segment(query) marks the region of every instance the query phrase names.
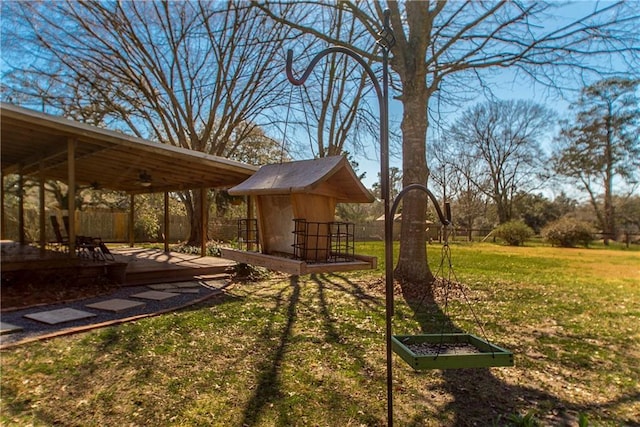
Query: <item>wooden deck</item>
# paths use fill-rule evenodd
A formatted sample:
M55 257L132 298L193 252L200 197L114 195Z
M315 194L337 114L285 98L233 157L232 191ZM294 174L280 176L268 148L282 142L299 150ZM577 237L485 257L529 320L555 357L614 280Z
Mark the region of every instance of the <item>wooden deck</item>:
M125 285L131 285L148 284L152 283L187 280L204 276L218 275L227 273L230 268L237 264L233 261L211 256L203 257L173 252L166 253L161 250L124 247L110 249L117 262L127 262Z
M222 250L222 256L227 259L234 260L240 263L245 263L263 267L294 275L303 275L317 273L344 272L349 271L373 269L377 268L377 258L364 255L355 255L355 260L342 262L308 263L305 261L253 252L224 248Z
M24 274L39 271L46 277L47 272L58 276L72 270L75 277L84 280L89 280L101 275L106 275L122 285L135 285L188 280L205 276L228 274L228 270L236 264L234 261L213 257L203 257L172 252L166 253L157 249L150 249L108 246L116 261L95 261L70 257L61 251L41 250L37 247L2 240L1 272L4 280L12 277L18 279Z

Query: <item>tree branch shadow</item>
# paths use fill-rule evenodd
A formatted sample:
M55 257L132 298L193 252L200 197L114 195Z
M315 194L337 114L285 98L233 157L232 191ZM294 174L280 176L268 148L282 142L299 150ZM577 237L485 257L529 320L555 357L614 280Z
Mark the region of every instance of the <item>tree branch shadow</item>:
M444 406L443 412L453 414L454 419L451 425L460 426L499 425L519 425L508 417L533 413L541 425L578 425L579 414L588 412L597 413L605 409L636 400L640 397L640 392L630 395L626 395L602 404L576 404L551 393L532 386L508 383L495 375L492 369L487 368L447 369L438 371L442 374L444 391L454 398ZM414 314L422 333L440 333L434 326L434 319L442 319L444 325L442 330L464 332L438 304L430 286L425 286L420 298L416 298L416 286L401 284L405 300ZM418 415L410 425L421 425L422 419L430 414L423 413ZM517 363L518 358L527 356L514 354ZM629 421L633 426L640 424ZM506 367L501 369L518 369Z
M296 319L296 308L299 302L300 296L300 286L298 280L298 276L290 276L290 283L293 290L288 300L288 306L286 312L286 322L284 328L280 331L274 330L274 326L271 322L260 335L262 339L268 341L275 337L279 336L278 345L272 350L272 356L264 361L259 368L260 372L254 392L247 404L243 414L242 426L248 426L257 425L264 408L275 402L281 398L281 368L287 345L290 340L294 323ZM284 301L283 294L289 289L285 288L280 292L276 309Z

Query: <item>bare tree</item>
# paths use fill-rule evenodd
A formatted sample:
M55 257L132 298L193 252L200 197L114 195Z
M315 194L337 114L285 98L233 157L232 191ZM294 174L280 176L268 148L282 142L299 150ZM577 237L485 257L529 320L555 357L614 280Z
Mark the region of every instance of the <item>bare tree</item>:
M531 190L539 183L537 179L545 164L543 152L540 147L540 140L552 126L554 117L551 111L531 101L502 101L479 104L467 110L446 130L446 138L454 148L453 154L466 167L457 169L472 186L474 190L485 195L492 200L496 208L499 224L512 220L514 197L520 192Z
M325 73L315 73L319 78L319 90L314 93L310 91L308 86L304 88L302 114L304 118L304 122L310 130L315 129L315 135L311 138L314 143L313 154L318 157L323 157L342 154L350 149L357 152L360 148L357 139L370 128L368 122L364 133L362 121L368 121L368 117L360 108L365 99L363 94L367 88L365 79L366 75L359 69L354 70L347 62L343 56L332 54L329 58ZM356 78L351 77L355 70Z
M476 92L480 89L490 90L486 73L499 68L510 67L542 84L559 88L565 83L612 71L604 65L613 63L611 58L619 58L628 70L638 70L639 36L637 27L640 20L636 2L608 3L564 25L552 25L555 3L507 1L489 2L343 1L322 6L341 8L353 14L371 35L370 44L347 45L364 57L377 61L382 59L372 48L383 21L383 10L389 9L396 40L390 64L394 74L394 89L403 106L402 129L403 171L404 185L427 182L427 136L430 103L434 97L451 101L460 101L460 94ZM403 203L403 215L399 261L395 271L398 278L415 283L432 280L432 276L426 261L426 234L423 226L426 215L426 200L420 191L409 195ZM317 13L304 20L289 20L277 4L268 3L261 7L274 19L332 44L341 45L345 43L317 25Z
M278 77L282 67L280 43L287 36L289 29L265 19L256 10L241 2L68 2L19 2L5 8L2 22L9 12L11 28L3 27L3 40L14 36L25 57L30 51L32 60L27 65L24 56L15 67L27 69L29 78L50 77L75 92L71 110L80 111L84 108L99 109L112 126L145 138L219 156L233 157L244 139L252 137L255 126L271 124L270 114L282 101L283 78ZM210 202L200 199L199 192L185 192L183 198L191 220L190 242L200 241L201 223L207 218L200 218L201 204Z
M486 216L487 206L487 196L477 191L469 177L474 166L470 159L457 155L454 150L441 139L435 142L429 164L429 182L435 184L441 191L443 206L445 202L450 202L455 215L453 221L456 226L461 226L467 228L467 236L470 241L472 237L472 229L479 218Z
M590 202L604 235L605 245L611 239L616 239L616 216L614 212L614 180L618 179L627 184L637 184L640 174L640 119L639 98L636 93L640 80L613 78L598 82L584 89L578 101L573 107L576 111L575 122L565 122L557 140L559 144L554 155L554 167L557 173L569 178L588 194ZM603 194L603 204L598 203L599 194Z
M297 141L297 146L291 148L307 155L309 151L313 157L322 157L352 153L363 154L363 139L377 136L377 121L372 114L366 94L373 89L367 83L367 74L358 64L354 64L341 54L330 54L325 61L319 63L304 86L291 94L292 104L290 122L299 130L305 128L310 145L305 146L303 141ZM324 21L323 25L333 38L344 40L347 44L359 44L361 39L368 37L368 33L358 23L357 18L341 9L326 9L324 13L315 15ZM300 9L296 8L298 19ZM309 8L309 13L313 13L313 9ZM305 132L299 132L303 138Z

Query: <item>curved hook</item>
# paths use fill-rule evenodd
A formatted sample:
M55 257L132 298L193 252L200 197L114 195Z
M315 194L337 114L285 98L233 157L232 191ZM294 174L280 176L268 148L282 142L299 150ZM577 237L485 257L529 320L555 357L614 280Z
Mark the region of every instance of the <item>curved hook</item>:
M326 49L318 53L312 60L305 70L301 78L297 79L293 74L292 66L293 58L293 50L289 49L287 52L286 65L286 74L289 81L294 85L299 86L305 83L314 68L323 57L332 53L343 53L353 58L361 65L362 65L372 81L376 92L379 98L382 99L383 95L382 90L375 74L370 67L359 54L352 50L344 47L335 46Z
M405 194L412 190L421 190L425 192L429 197L433 203L440 221L443 225L447 226L452 224L451 218L451 212L449 202L445 203L446 218L444 215L439 205L437 200L433 194L425 185L419 184L412 184L402 189L394 201L390 211L390 217L393 218L400 201Z

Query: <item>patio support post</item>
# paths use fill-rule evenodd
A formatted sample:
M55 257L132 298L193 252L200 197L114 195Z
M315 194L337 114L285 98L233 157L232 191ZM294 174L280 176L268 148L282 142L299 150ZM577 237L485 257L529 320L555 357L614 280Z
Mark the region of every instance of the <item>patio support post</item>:
M23 246L26 242L25 230L24 211L24 177L20 169L18 176L18 223L19 243Z
M207 189L203 187L200 188L201 206L201 236L201 258L207 255L206 248L208 227L208 221L207 208L208 206L206 198L207 196Z
M6 222L5 201L4 178L4 172L0 176L0 207L1 211L0 220L0 237L2 240L6 239Z
M169 211L169 193L165 191L164 194L164 217L163 221L164 225L164 231L163 235L164 245L164 252L167 253L169 252L169 228L170 224Z
M67 142L68 177L68 192L67 192L69 228L68 232L69 246L69 253L70 257L75 257L76 230L75 217L75 209L76 177L75 150L76 142L74 138L69 138Z
M134 247L135 243L134 231L135 211L135 196L132 192L130 195L129 224L128 223L129 232L129 245L130 247Z
M45 205L45 186L44 167L44 163L41 161L39 165L39 229L39 233L40 249L41 253L44 253L46 248L46 228Z

